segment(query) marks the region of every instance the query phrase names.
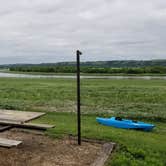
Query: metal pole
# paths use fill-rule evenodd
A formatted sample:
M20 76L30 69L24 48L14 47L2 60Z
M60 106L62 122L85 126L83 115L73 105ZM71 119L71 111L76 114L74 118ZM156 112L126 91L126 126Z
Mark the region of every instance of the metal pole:
M80 56L82 53L78 50L76 51L77 61L77 125L78 129L77 127L78 132L77 130L78 134L78 145L81 145L81 111L80 104L81 106L80 99Z

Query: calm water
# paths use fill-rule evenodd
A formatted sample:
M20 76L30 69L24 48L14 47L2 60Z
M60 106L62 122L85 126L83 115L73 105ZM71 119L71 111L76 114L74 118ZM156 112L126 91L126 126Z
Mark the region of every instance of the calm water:
M3 77L8 78L55 78L74 79L76 78L76 76L54 75L38 75L24 74L20 74L6 73L0 72L0 77L3 78ZM81 76L81 78L90 79L98 79L96 78L103 79L143 79L147 80L154 79L161 79L166 80L166 76Z

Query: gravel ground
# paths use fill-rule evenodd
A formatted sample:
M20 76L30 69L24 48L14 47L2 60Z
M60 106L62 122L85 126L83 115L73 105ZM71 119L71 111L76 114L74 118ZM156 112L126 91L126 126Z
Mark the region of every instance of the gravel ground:
M97 157L100 151L102 145L101 144L93 143L83 143L82 146L78 146L75 141L68 139L70 138L60 139L53 139L43 135L39 135L20 131L13 129L15 130L6 131L2 133L0 133L0 137L5 138L24 141L23 142L23 143L17 147L16 147L9 149L0 147L0 166L89 166Z

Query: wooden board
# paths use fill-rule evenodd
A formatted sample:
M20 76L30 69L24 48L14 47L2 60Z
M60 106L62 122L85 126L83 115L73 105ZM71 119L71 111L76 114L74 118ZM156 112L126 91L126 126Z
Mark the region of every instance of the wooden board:
M11 121L3 121L5 120L1 121L0 119L0 124L3 125L8 125L14 127L27 128L32 129L47 130L47 129L55 127L54 125L41 124L29 123L23 123Z
M5 126L0 126L0 132L2 132L11 128L13 127L9 125L3 125Z
M32 112L22 111L8 110L4 110L0 109L0 121L9 121L18 122L22 123L27 122L31 120L39 117L45 114L46 113L36 112Z
M1 147L5 147L9 148L12 147L17 146L23 142L21 141L12 140L4 138L0 138L0 145Z
M28 123L24 123L23 126L25 128L33 128L31 129L35 128L34 129L46 130L52 128L56 127L55 126L55 125L41 124Z
M89 166L104 166L105 164L105 163L109 157L112 152L115 145L115 143L105 143L103 146L101 151L99 155L95 161Z

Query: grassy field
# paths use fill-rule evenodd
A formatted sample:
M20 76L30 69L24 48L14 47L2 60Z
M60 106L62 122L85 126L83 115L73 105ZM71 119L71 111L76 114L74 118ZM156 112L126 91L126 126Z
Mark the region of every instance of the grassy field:
M91 79L87 80L82 80L82 131L83 137L100 139L117 142L118 146L114 154L112 159L109 160L108 165L119 166L142 166L147 165L162 166L166 165L166 141L166 82L163 80L112 80ZM61 79L27 79L5 78L0 78L0 108L34 111L44 111L49 113L47 115L35 121L38 122L43 122L56 125L56 128L48 131L46 133L57 138L69 133L76 134L76 114L75 116L76 85L74 80L70 79L65 80ZM95 120L96 116L103 116L108 117L112 115L126 117L138 120L143 120L155 124L157 127L151 132L146 132L117 129L98 125Z

